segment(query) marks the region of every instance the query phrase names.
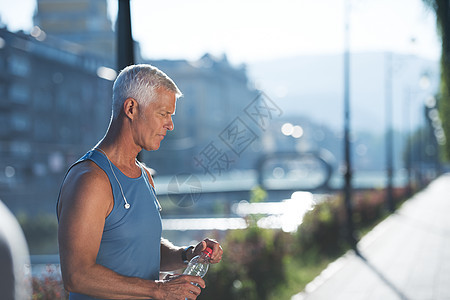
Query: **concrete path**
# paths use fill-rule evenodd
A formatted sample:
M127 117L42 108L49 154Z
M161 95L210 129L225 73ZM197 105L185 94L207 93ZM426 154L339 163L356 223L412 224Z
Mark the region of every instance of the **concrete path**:
M358 243L359 256L352 250L328 266L317 278L307 285L304 291L294 296L291 300L357 300L362 299L391 300L398 299L419 300L450 299L450 174L445 174L435 180L425 189L404 203L400 209L377 226Z

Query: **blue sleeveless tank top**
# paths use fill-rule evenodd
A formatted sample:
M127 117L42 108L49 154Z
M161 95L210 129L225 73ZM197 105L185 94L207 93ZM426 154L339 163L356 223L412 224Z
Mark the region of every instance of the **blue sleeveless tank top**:
M106 156L97 150L91 150L78 160L75 164L82 161L90 160L97 164L108 176L112 189L114 200L114 206L111 212L106 218L100 246L96 262L124 276L136 277L153 280L159 280L160 264L160 247L162 227L159 204L154 190L149 181L147 172L141 167L141 175L137 178L129 178L114 165L110 164ZM76 293L70 293L69 300L89 300L95 298ZM121 185L126 198L130 206L129 210L124 208L125 203L117 180ZM114 170L116 178L111 170L111 166Z

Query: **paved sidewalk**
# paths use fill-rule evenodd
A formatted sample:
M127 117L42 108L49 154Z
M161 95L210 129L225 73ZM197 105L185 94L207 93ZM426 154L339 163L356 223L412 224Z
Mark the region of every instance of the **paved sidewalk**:
M294 296L291 300L338 300L342 299L349 300L369 299L384 300L398 299L419 300L450 299L450 174L445 174L434 181L424 190L405 202L399 210L377 226L358 243L359 257L352 250L330 265L300 293Z

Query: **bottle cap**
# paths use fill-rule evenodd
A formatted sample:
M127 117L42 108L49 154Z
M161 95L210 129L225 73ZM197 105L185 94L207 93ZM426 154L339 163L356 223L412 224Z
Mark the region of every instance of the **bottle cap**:
M212 251L212 249L208 247L206 249L201 252L205 254L209 257L211 257Z

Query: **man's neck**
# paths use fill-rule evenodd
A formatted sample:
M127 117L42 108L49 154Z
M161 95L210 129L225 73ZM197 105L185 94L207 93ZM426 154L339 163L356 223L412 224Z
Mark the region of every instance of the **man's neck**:
M139 146L135 145L131 134L127 132L126 125L118 124L119 121L112 121L104 137L96 146L96 148L99 148L105 152L107 156L116 166L120 168L131 169L136 168L136 158L141 149Z

